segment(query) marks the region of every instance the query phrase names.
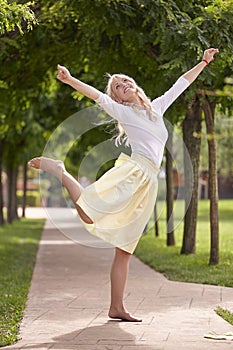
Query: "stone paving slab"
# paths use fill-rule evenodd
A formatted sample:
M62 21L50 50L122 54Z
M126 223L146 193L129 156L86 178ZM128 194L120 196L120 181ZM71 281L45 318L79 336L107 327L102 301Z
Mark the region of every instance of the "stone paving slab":
M204 334L213 331L220 333L233 332L233 327L215 314L214 309L219 305L233 309L233 288L185 283L168 281L162 274L156 272L133 256L130 265L130 272L125 297L125 302L128 309L136 315L143 318L143 323L131 323L109 320L107 316L110 298L110 289L109 276L114 250L110 249L89 247L75 243L54 226L54 222L47 219L38 253L26 309L20 332L21 339L17 344L1 349L34 350L60 349L97 350L214 350L228 350L233 349L233 341L213 340L204 338ZM61 218L65 210L57 209L57 216ZM77 231L83 230L79 237L86 235L83 228L79 225ZM43 213L38 209L37 217L43 217ZM69 221L70 227L75 228Z

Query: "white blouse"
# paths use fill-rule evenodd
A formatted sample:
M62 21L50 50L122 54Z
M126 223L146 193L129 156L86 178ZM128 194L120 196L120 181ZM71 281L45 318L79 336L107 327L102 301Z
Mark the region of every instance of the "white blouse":
M167 130L163 120L163 115L168 108L189 85L189 82L181 76L170 89L161 96L152 101L152 110L153 120L149 120L148 112L144 109L135 108L137 107L128 106L118 103L111 99L107 94L101 93L100 94L96 101L110 116L120 122L126 133L133 153L137 153L142 155L149 159L159 168L162 161L164 149L168 136Z

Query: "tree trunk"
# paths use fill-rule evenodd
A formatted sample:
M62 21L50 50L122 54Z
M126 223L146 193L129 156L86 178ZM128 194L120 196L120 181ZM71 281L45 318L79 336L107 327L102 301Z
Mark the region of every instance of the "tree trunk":
M175 246L174 229L173 206L173 200L174 202L173 193L173 172L172 174L173 169L172 148L173 140L173 136L172 131L170 131L166 146L166 194L167 192L166 199L166 203L167 209L166 213L167 227L167 246Z
M158 223L157 210L157 206L155 202L154 211L154 217L155 231L155 236L158 237L159 235L159 228Z
M3 151L4 143L2 140L0 143L0 225L3 225L5 222L3 212L4 201L3 200L3 191L2 174L2 165Z
M219 237L218 214L218 194L217 171L217 156L216 141L214 135L215 130L214 119L215 107L216 103L214 102L211 103L208 99L206 96L203 106L205 116L205 120L207 133L208 146L209 166L209 188L210 210L210 221L211 241L209 265L215 265L219 263Z
M22 209L22 217L25 217L26 206L27 196L27 164L24 164L23 169L23 192Z
M18 219L17 206L17 197L16 193L17 189L17 179L18 169L14 167L8 167L7 170L7 190L8 194L7 213L7 221L8 223L12 223L14 220Z
M183 241L181 250L181 254L194 254L196 250L196 229L197 219L198 197L199 164L200 160L200 152L201 138L197 136L200 135L201 129L201 115L202 115L200 103L198 99L192 105L187 111L186 117L183 122L183 136L186 149L184 149L184 159L185 197L185 209L184 226ZM190 156L192 167L190 165L189 158Z

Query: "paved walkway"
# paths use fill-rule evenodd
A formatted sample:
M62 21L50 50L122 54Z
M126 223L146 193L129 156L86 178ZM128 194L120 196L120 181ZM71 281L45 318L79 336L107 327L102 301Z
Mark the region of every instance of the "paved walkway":
M127 308L136 315L143 318L143 323L133 323L110 321L107 316L109 301L109 273L114 250L110 249L89 247L74 243L71 239L66 237L68 231L73 235L74 224L65 210L59 209L53 212L54 216L52 222L47 219L38 253L27 305L21 328L21 340L15 345L3 349L31 349L43 350L47 349L108 350L207 350L229 350L233 348L233 342L224 340L212 340L202 337L211 330L218 333L233 332L233 327L216 315L214 309L217 305L233 307L233 289L214 286L172 282L139 261L135 256L131 258L130 271L125 300ZM75 230L79 232L81 241L86 234L80 224L76 222ZM28 212L28 216L42 216L46 214L36 210ZM65 234L60 232L69 227Z

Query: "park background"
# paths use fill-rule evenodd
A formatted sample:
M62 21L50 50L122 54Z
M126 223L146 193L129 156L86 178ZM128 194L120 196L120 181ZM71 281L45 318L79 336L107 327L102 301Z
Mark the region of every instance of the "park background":
M219 54L192 85L167 112L165 117L172 125L162 167L164 175L161 184L163 207L159 201L155 208L154 218L160 213L157 223L152 218L136 252L139 257L172 278L232 286L232 236L231 232L232 218L232 167L233 126L232 111L233 83L232 64L233 0L189 1L96 0L16 2L0 0L1 9L0 18L0 180L0 216L2 244L10 245L5 240L15 236L16 231L21 235L30 235L36 231L25 229L26 222L33 227L32 221L24 219L27 206L44 204L39 195L38 175L27 167L28 160L43 153L46 144L56 128L70 116L93 105L91 101L56 80L57 63L67 66L74 76L104 91L106 84L105 73L123 72L133 77L152 99L162 94L175 82L178 77L202 59L203 51L210 47L219 47ZM83 135L73 144L67 146L65 163L69 171L77 178L79 165L92 148L112 137L113 123L106 132L106 124L93 128ZM3 316L6 325L8 301L12 310L19 311L16 322L16 330L24 307L9 298L7 303L3 296L4 311ZM188 152L176 152L176 135L181 136ZM3 285L3 295L14 295L8 284L6 279ZM113 161L102 166L98 177L112 165ZM183 162L183 172L177 170L176 162ZM177 187L182 188L182 196L177 198L176 193ZM34 261L32 255L32 264L26 280L28 284ZM45 181L43 197L49 197ZM57 199L52 205L67 205ZM188 156L191 160L192 168L186 166ZM25 288L22 304L26 301L27 288ZM9 258L9 251L5 250L6 258L1 260ZM18 291L13 282L13 290Z

